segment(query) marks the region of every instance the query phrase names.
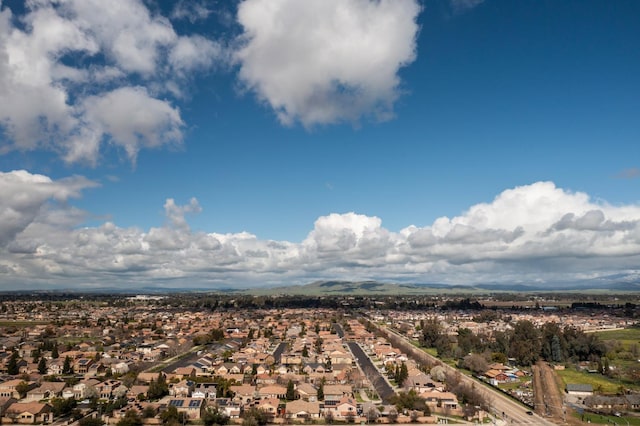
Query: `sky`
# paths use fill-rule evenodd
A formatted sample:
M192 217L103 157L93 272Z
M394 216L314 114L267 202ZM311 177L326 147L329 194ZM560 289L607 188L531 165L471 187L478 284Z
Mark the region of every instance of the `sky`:
M329 279L424 283L541 283L559 287L583 280L638 279L640 270L640 2L633 0L517 0L113 0L0 0L0 289L240 287L280 286Z

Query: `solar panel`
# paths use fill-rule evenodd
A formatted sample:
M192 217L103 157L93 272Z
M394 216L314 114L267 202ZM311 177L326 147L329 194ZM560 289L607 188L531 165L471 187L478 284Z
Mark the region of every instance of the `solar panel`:
M182 407L184 402L183 400L171 400L169 403L169 405L177 407Z
M199 400L191 400L189 404L189 407L196 407L200 406L201 401Z

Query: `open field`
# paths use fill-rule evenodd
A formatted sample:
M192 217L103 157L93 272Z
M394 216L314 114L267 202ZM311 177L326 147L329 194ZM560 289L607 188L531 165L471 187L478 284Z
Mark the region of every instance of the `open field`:
M615 340L621 342L625 348L629 348L632 344L640 344L640 328L625 328L627 329L609 330L596 332L602 341L606 341Z
M628 424L631 426L640 426L640 418L636 417L620 417L608 415L603 415L588 413L582 415L578 413L574 413L572 417L579 420L583 420L583 423L589 422L592 424L603 424L625 426Z
M556 371L563 381L563 385L570 384L576 384L580 383L587 384L591 384L594 390L600 390L604 393L616 393L620 385L619 382L609 379L600 374L577 371L571 368L568 368L564 370Z

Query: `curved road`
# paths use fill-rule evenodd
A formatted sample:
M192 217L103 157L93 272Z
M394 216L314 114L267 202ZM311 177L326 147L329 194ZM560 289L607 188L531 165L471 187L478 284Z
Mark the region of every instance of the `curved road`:
M400 349L405 350L409 356L422 362L427 359L433 364L442 365L449 374L460 374L461 380L471 386L475 387L489 403L494 412L492 413L506 421L509 424L526 424L551 426L556 424L534 413L528 415L529 409L523 406L497 391L492 390L482 383L473 378L460 373L457 369L444 363L440 360L415 347L407 338L386 327L371 323L376 327L395 345L398 345Z

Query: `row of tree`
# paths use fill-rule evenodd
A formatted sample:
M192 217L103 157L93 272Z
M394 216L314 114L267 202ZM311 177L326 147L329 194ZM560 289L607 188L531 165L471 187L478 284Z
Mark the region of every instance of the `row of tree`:
M534 363L539 359L556 363L586 361L597 361L606 354L606 345L594 334L587 334L572 326L562 327L556 323L550 322L538 327L529 320L516 321L511 329L504 331L495 331L490 334L476 334L467 328L458 328L457 336L453 337L444 332L443 327L436 318L421 322L421 331L420 342L422 346L436 348L440 357L462 359L470 353L493 353L495 359L513 358L518 365L526 366Z

